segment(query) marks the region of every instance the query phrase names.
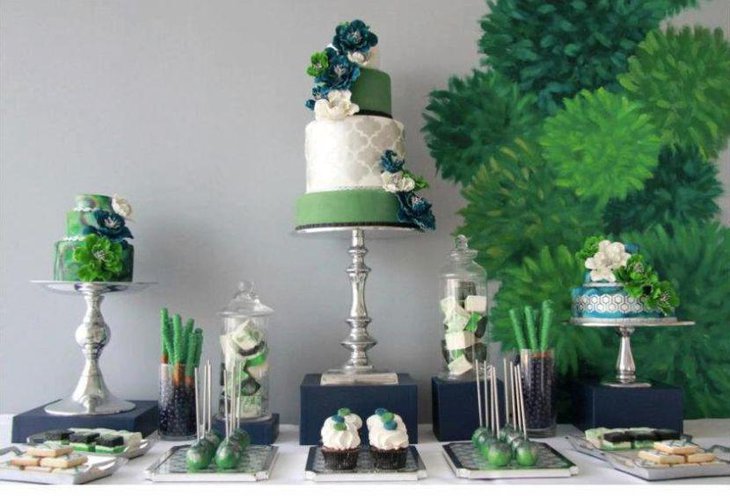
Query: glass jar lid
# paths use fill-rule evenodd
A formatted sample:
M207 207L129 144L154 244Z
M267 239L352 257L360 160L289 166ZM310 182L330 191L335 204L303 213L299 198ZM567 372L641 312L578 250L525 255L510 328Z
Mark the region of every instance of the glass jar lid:
M223 317L238 316L246 316L251 317L271 315L274 311L269 307L261 303L258 296L254 290L254 285L252 281L243 281L239 283L237 292L227 306L222 309L220 313Z
M463 235L458 235L455 239L455 248L451 251L449 256L454 260L459 262L463 261L466 262L474 260L478 256L478 251L473 249L469 248L468 243L468 238Z

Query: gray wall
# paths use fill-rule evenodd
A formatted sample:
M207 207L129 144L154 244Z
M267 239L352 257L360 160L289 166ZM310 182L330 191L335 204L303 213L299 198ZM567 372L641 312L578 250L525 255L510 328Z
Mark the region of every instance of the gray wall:
M276 310L269 338L273 349L272 404L287 423L298 421L298 385L303 375L339 364L346 355L337 342L345 335L349 298L346 240L292 236L294 199L304 192L303 132L312 115L303 107L311 82L304 72L310 53L326 44L337 21L359 17L369 22L381 38L382 67L392 75L394 115L406 125L409 167L430 179L439 229L431 234L370 242L367 263L374 269L368 284L369 309L374 319L371 329L380 342L370 355L380 367L410 372L420 382L421 419L430 419L428 380L438 368L437 273L451 245L449 234L460 223L456 211L463 205L456 187L438 179L419 130L428 93L452 75L465 73L477 64L478 18L487 10L481 0L335 1L58 1L2 1L1 58L2 116L0 226L0 412L18 412L69 393L83 364L72 334L83 314L82 299L48 293L28 281L52 276L53 242L64 235L64 213L73 207L73 195L83 192L121 193L135 206L136 280L160 282L143 294L110 296L103 306L114 337L101 361L110 387L126 398L157 398L158 312L163 305L197 319L207 331L205 355L217 361L218 310L231 296L240 278L254 279L264 301ZM715 1L681 19L730 28L728 2ZM721 159L726 180L729 170L727 153ZM723 201L726 222L729 209L727 195Z

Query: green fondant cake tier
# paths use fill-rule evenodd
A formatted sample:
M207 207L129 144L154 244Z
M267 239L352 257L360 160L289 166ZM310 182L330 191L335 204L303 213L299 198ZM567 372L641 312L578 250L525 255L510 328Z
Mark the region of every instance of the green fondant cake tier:
M112 201L111 197L105 195L91 194L82 194L75 197L76 205L75 209L100 209L112 211Z
M83 242L79 240L62 240L55 243L54 280L63 281L80 281L78 274L79 264L73 260L73 252L76 246ZM125 282L132 281L133 271L133 261L134 249L131 244L126 243L122 249L122 271L119 276L114 279L118 282Z
M76 204L74 210L68 212L66 216L66 237L75 237L84 235L84 229L86 226L99 227L94 216L94 211L98 209L113 212L112 203L112 199L108 196L102 195L84 194L75 196Z
M314 227L324 225L379 225L409 225L398 220L399 203L395 195L379 189L361 189L357 190L344 190L307 193L298 198L296 208L296 224L298 229L306 227Z
M359 113L364 114L378 114L392 116L391 105L391 91L390 78L388 74L377 69L363 67L360 70L360 75L351 88L351 100L360 107Z

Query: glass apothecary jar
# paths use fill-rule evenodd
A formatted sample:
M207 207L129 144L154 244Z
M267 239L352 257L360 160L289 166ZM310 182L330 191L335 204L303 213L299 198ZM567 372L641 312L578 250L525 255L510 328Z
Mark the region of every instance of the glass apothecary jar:
M440 313L442 320L440 340L444 364L440 377L449 380L470 380L474 378L474 360L482 361L487 359L487 345L484 341L487 325L487 272L475 261L478 251L468 248L468 241L465 236L460 235L455 238L455 247L450 253L448 262L441 271L440 276L441 297L440 302Z
M219 415L223 418L225 411L224 382L229 389L227 397L231 398L232 388L237 388L238 418L243 421L263 420L270 417L269 402L269 366L270 352L266 336L273 309L261 303L250 280L239 283L238 290L231 301L220 313L223 325L220 341L222 354L220 379L221 393L219 400Z

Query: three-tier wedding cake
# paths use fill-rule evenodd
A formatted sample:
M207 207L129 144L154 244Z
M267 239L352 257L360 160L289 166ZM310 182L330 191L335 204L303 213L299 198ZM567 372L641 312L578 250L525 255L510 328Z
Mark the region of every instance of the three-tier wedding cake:
M431 230L436 226L430 203L415 192L428 186L424 180L405 169L404 126L392 117L390 76L378 68L377 37L360 19L338 25L331 44L324 51L313 53L307 73L315 78L311 98L306 104L314 112L315 120L308 124L305 131L306 193L298 199L296 207L296 229L331 226L356 226L379 225L409 226Z

